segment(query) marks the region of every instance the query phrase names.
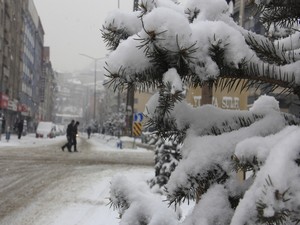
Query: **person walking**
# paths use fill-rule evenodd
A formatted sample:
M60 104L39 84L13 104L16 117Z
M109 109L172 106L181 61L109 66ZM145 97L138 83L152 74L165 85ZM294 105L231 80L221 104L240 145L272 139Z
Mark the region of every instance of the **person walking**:
M6 141L9 142L10 138L10 134L11 134L10 130L10 126L7 126L6 133Z
M5 133L6 127L6 120L4 116L3 115L2 122L2 133Z
M72 137L72 132L74 125L75 121L73 120L68 124L66 132L67 142L68 143L65 143L61 148L63 152L64 150L64 148L67 147L68 151L71 152L72 140L73 140Z
M22 139L21 138L22 135L24 122L23 119L20 119L17 125L18 133L18 139Z
M90 139L91 131L91 129L90 125L87 129L88 139Z
M0 115L0 139L1 141L2 133L4 134L5 132L5 117L1 115L1 112Z
M72 129L72 145L74 145L74 152L78 152L77 147L77 139L76 141L78 132L79 121L76 121L76 122Z

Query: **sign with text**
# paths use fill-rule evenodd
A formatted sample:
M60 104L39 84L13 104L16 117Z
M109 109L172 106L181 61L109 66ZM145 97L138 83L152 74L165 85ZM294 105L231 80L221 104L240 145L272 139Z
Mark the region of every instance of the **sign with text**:
M212 98L212 105L217 106L215 107L220 107L224 109L240 109L240 98L238 97L228 96L224 96L220 99L219 99L215 97ZM201 104L201 102L202 96L194 96L195 107L196 106L200 106Z
M0 108L5 109L9 106L8 105L9 97L6 95L2 93L0 93Z

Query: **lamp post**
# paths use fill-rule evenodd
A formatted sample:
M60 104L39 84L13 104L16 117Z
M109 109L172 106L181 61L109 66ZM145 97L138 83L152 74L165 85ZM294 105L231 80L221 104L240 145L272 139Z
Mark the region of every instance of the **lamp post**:
M94 104L93 109L93 119L95 122L96 112L96 84L97 78L96 80L97 70L97 61L98 61L105 58L106 57L97 58L89 56L90 55L82 54L80 52L80 55L91 59L94 60L94 99L93 106Z

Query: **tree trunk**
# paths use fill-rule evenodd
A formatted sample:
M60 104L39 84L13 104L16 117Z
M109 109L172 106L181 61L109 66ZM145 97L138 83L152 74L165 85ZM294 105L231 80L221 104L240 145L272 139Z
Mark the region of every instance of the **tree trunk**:
M202 94L201 105L210 104L212 104L212 99L213 93L212 95L213 86L209 83L205 83L202 87Z

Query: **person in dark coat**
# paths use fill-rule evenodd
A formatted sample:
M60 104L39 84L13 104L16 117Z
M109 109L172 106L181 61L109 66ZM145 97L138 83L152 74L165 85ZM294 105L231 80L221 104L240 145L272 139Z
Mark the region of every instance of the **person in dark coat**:
M71 152L72 140L73 140L72 137L72 132L75 121L73 120L68 124L66 132L67 142L66 144L61 147L62 151L64 151L64 148L67 147L69 152Z
M20 119L20 120L17 125L18 133L18 139L21 139L22 134L23 130L23 126L24 122L23 119Z
M78 152L77 147L77 140L76 140L78 132L79 121L77 121L73 127L72 132L72 144L74 147L74 152Z
M91 129L90 125L87 129L88 139L90 138L91 133Z
M6 129L6 122L5 117L3 117L2 122L2 133L5 133Z

